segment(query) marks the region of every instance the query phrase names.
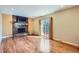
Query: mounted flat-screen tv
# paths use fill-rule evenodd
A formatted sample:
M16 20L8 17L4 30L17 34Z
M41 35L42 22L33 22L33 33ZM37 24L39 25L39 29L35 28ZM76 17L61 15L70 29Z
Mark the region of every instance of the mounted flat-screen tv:
M19 16L15 16L16 18L16 22L24 22L28 23L28 18L26 17Z
M26 22L27 18L26 20L26 17L24 17L18 16L18 22Z

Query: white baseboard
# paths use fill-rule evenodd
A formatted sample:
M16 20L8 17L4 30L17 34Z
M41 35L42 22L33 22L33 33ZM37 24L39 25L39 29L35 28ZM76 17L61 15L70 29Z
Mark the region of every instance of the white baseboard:
M12 37L12 35L7 35L9 36L2 36L2 39Z
M62 40L55 38L54 39L54 40L61 41L61 42L69 44L74 46L78 46L79 48L79 45L74 43L69 42Z

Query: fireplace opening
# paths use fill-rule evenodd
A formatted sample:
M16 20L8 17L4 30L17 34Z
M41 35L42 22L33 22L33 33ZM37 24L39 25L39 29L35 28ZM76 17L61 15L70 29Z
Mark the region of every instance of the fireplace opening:
M25 28L18 28L18 33L26 33L26 32Z

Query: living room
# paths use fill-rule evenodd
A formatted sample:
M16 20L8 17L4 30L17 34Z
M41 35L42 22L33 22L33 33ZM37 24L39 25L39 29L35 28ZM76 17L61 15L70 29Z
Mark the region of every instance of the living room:
M0 37L1 45L0 52L9 53L43 53L47 52L47 53L49 52L54 53L52 52L56 53L54 52L60 53L64 53L79 52L79 48L78 33L79 35L78 30L78 21L79 17L78 14L79 6L75 5L75 6L70 5L66 6L65 4L65 6L57 5L49 5L45 6L43 5L37 6L39 5L33 6L35 5L29 5L31 6L25 5L27 6L0 6L0 25L2 29L0 31ZM73 14L73 18L72 16ZM75 21L76 19L76 23Z

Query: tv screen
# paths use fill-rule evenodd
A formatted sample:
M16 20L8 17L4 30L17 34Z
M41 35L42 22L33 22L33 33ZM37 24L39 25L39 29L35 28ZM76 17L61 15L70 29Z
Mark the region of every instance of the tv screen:
M16 22L24 22L28 23L28 18L26 17L19 16L15 16L16 18Z
M20 22L27 22L28 19L25 17L20 17L19 15L18 20Z

